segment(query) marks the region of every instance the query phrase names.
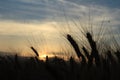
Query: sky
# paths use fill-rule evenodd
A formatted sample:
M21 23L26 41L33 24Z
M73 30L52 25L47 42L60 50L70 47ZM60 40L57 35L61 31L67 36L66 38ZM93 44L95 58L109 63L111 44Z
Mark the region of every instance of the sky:
M68 0L1 0L0 3L0 51L14 51L20 53L22 54L20 55L30 55L28 54L33 51L30 50L30 46L34 46L41 53L43 53L61 51L62 47L66 46L71 48L68 43L65 39L65 34L68 33L75 34L75 32L78 32L75 26L74 20L78 26L80 26L79 21L83 25L87 27L89 27L89 23L91 23L95 26L94 29L95 32L98 32L100 28L102 21L104 21L103 27L112 31L118 40L118 37L120 29L120 1L118 0Z

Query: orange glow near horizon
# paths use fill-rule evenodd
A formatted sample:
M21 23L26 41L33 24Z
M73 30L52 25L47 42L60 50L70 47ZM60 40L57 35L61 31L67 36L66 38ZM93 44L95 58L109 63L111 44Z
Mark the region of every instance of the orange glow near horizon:
M50 58L54 57L54 55L50 54L43 54L39 56L39 57L40 60L44 60L45 61L47 56Z

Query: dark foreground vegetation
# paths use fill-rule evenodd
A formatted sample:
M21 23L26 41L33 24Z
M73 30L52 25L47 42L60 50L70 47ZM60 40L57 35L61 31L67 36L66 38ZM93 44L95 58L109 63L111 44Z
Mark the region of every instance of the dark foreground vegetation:
M83 49L83 53L81 52L77 43L72 37L70 34L69 35L68 33L66 38L75 51L79 60L77 61L72 57L67 61L57 57L51 58L50 59L47 55L46 57L46 61L41 61L43 60L38 59L39 55L37 51L34 47L30 47L36 55L35 57L26 58L20 57L17 56L17 55L10 57L12 56L1 56L0 59L0 80L120 80L120 54L119 50L118 50L114 52L108 49L105 53L105 55L103 56L99 54L99 51L98 51L96 42L92 39L92 37L90 33L87 33L86 36L88 42L91 48L91 52L90 52L83 46L82 51ZM84 53L85 55L82 54ZM114 57L113 55L114 53Z

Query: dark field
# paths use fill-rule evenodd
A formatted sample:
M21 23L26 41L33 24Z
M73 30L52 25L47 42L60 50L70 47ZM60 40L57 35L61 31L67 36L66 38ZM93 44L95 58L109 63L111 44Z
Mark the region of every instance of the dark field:
M77 43L72 37L70 34L69 35L68 33L66 38L75 51L76 54L79 60L77 61L72 57L66 61L66 60L63 59L56 56L57 57L49 58L47 55L45 61L38 59L39 55L37 51L34 47L30 47L36 55L35 57L21 57L17 55L13 56L1 56L0 59L0 80L119 80L120 78L120 54L119 50L113 52L111 49L106 51L104 56L103 56L99 54L99 50L97 49L97 45L95 41L93 39L90 33L88 33L87 32L86 37L91 48L91 50L90 54L84 46L82 49L85 55L82 54Z
M18 57L17 55L13 57L0 57L0 80L119 80L120 78L119 73L120 75L120 61L116 62L109 57L106 59L101 58L101 64L97 65L96 66L93 62L92 64L81 62L74 62L76 61L72 58L71 57L69 61L63 61L65 60L56 57L52 59L45 58L48 59L44 62L41 60L39 60L35 57L28 58L24 58ZM118 55L120 54L119 52L115 54ZM118 56L119 61L120 60L120 56Z

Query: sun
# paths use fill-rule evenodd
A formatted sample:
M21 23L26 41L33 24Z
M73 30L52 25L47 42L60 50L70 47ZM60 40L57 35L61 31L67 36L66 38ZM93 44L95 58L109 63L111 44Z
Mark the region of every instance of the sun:
M49 58L54 56L46 51L41 51L39 57L40 60L44 60L45 61L47 56L48 58L49 56Z
M41 58L46 58L47 55L45 54L38 56Z
M47 55L47 52L46 51L42 51L38 53L40 53L39 56L40 61L41 60L45 60Z

